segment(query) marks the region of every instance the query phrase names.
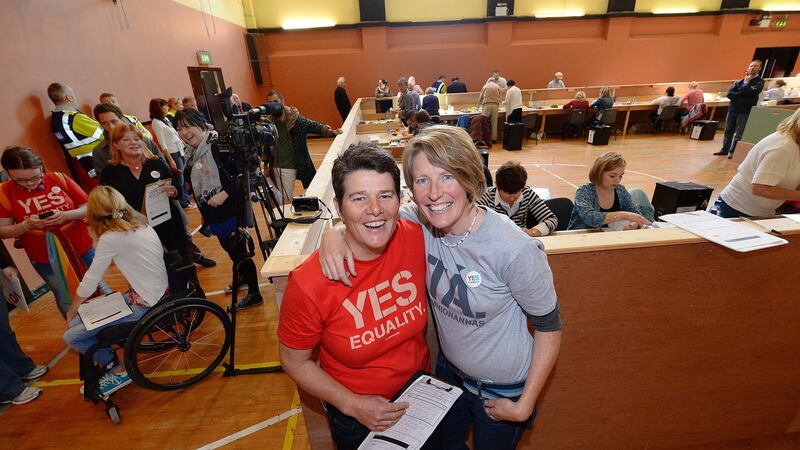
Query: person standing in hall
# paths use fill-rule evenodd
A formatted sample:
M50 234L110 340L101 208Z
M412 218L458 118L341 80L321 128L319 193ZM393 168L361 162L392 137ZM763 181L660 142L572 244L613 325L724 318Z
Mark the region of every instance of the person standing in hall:
M523 107L521 90L517 87L515 81L512 79L507 82L508 89L506 93L504 102L505 106L505 110L507 117L506 122L511 123L518 123L522 121L522 111Z
M499 87L501 89L505 89L507 85L507 81L504 77L500 76L500 70L498 69L493 69L492 74L492 75L487 81L487 83L492 82L496 83Z
M494 144L497 140L497 124L499 105L501 101L501 88L496 81L490 78L481 90L481 91L478 101L478 107L480 107L483 115L489 118L491 127L491 138ZM504 87L506 84L506 80L502 78Z
M447 93L465 93L469 91L465 83L461 81L459 77L456 76L451 79L451 84L447 88Z
M22 350L10 325L6 300L0 291L0 404L9 404L20 405L35 400L42 392L41 388L25 385L25 383L40 378L48 371L48 367L44 365L36 365ZM0 256L0 267L7 278L19 277L18 271L5 256Z
M760 76L762 65L761 60L754 60L749 64L744 77L733 84L726 95L730 100L726 121L724 137L722 148L713 155L732 157L737 142L741 139L751 108L757 104L759 95L764 86L764 80Z
M339 77L337 80L337 86L335 90L334 97L336 107L343 121L346 119L351 109L351 103L345 89L346 79L343 77Z
M408 80L404 77L397 80L397 86L399 91L398 96L397 108L393 108L393 112L399 112L399 118L405 118L407 113L417 111L419 108L414 98L414 93L408 90Z
M271 90L267 95L267 102L284 104L284 110L280 117L274 117L273 122L278 130L278 152L276 164L273 168L277 168L276 178L280 180L283 203L291 203L296 178L300 180L304 188L308 187L316 172L308 150L307 139L307 134L317 134L325 137L341 134L341 129L334 130L331 126L310 120L299 114L298 109L285 104L282 94L276 90Z
M99 123L78 109L76 95L70 86L60 83L51 83L47 89L47 93L55 108L52 113L51 122L52 131L64 153L71 173L77 182L84 183L90 178L96 177L92 163L92 150L97 143L103 139L103 131ZM92 185L83 187L91 189ZM85 177L79 176L82 171Z

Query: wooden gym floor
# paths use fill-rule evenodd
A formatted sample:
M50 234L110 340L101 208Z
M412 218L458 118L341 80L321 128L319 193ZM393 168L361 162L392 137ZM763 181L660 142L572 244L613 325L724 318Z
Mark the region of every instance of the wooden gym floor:
M218 372L186 390L171 392L154 392L133 384L113 395L121 410L122 424L114 426L105 415L103 404L93 405L81 400L76 353L66 350L61 336L66 326L55 307L52 295L48 293L32 306L30 314L12 314L11 323L24 350L39 364L52 364L50 372L37 383L44 391L40 398L29 404L0 409L0 448L29 449L61 448L78 449L100 448L175 449L197 448L232 435L256 424L268 421L271 425L228 444L224 448L259 449L308 449L308 435L302 413L284 418L298 403L295 384L283 373L251 375L223 378ZM579 140L562 141L556 138L537 145L530 141L522 151L506 151L496 144L489 155L492 171L509 159L519 160L528 169L530 186L550 189L552 197L574 197L575 188L586 182L589 168L598 155L611 150L623 153L629 163L623 181L628 188L642 188L651 196L657 180L686 180L712 186L715 198L735 172L734 162L711 154L721 145L721 133L712 141L695 141L683 136L666 135L629 136L596 148ZM263 306L241 312L238 316L237 365L270 366L278 361L276 331L277 309L272 288L267 285L261 289L266 301ZM230 264L215 240L195 234L196 241L206 254L219 262L216 268L198 268L205 292L221 291L230 281ZM312 157L318 165L330 145L331 139L317 139L310 142ZM779 444L753 445L745 443L735 448L780 450L797 447ZM106 278L114 288L123 288L124 281L115 269ZM225 306L230 299L226 294L211 295L211 300ZM188 211L194 229L200 221L197 210ZM261 266L263 259L257 255L257 267Z

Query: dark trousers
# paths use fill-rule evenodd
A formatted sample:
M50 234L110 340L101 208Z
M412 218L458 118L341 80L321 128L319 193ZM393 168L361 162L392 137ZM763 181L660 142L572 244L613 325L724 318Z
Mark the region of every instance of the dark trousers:
M183 171L185 167L185 160L183 156L181 156L180 152L170 153L180 173L176 174L172 173L173 180L178 187L179 185L178 200L182 208L186 208L190 203L183 175Z
M258 293L259 291L256 266L252 259L248 259L239 265L239 279L245 284L247 284L249 293ZM236 233L232 233L225 237L217 236L220 244L227 253L232 262L235 264L234 256L234 252L236 245L235 239ZM246 251L244 243L239 245L238 254L241 255Z
M522 108L516 108L509 114L508 115L506 119L506 122L511 123L518 123L522 121Z
M729 218L744 217L748 217L748 215L732 207L728 204L720 197L716 200L715 205L718 217Z
M471 393L463 387L462 379L449 365L440 352L437 359L436 370L436 376L446 382L460 387L465 390L439 425L431 440L435 438L437 442L429 442L433 448L445 450L466 450L465 438L471 426L473 430L473 450L492 450L515 449L526 429L530 429L536 414L536 409L527 421L521 422L496 421L488 417L485 411L485 399ZM518 397L510 399L516 401Z
M733 154L736 144L741 138L749 116L749 111L745 112L737 112L729 110L726 117L726 121L723 144L720 152L724 154Z
M326 403L325 408L331 431L333 441L337 450L356 450L369 434L370 430L359 422L354 418L346 415L332 405ZM434 450L439 448L435 444L436 431L422 447L421 450Z
M32 371L35 366L32 360L23 352L9 323L8 308L5 298L0 293L0 401L5 401L13 399L21 393L25 389L25 385L20 378L26 375Z

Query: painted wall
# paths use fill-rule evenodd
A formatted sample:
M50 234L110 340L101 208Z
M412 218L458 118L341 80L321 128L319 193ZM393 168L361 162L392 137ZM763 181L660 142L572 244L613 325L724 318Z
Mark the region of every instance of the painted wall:
M297 1L275 0L245 0L252 8L257 28L282 28L287 21L304 21L312 23L319 20L329 21L333 24L351 24L360 22L359 0L307 0Z
M393 92L396 92L395 81L401 76L415 75L420 85L429 86L440 72L449 77L459 75L471 90L479 90L493 67L499 67L505 76L514 78L521 88L544 87L555 71L563 71L568 86L588 86L678 81L734 79L741 75L757 47L796 46L800 41L800 14L790 15L788 27L782 31L750 27L748 14L730 14L717 16L699 16L593 19L567 19L436 26L376 27L338 30L313 30L265 34L260 39L259 52L269 63L269 72L276 87L284 92L287 102L298 107L310 117L336 125L341 123L333 103L333 93L337 76L346 76L350 99L373 95L378 78L390 80Z
M222 68L226 84L233 86L245 99L256 98L256 89L250 69L243 34L246 29L220 18L214 19L198 10L171 1L157 0L126 1L127 25L120 3L103 0L75 0L70 1L28 0L2 2L0 25L4 35L0 43L0 64L3 74L0 90L5 106L0 109L0 122L3 130L0 148L12 145L29 145L41 153L48 167L66 171L62 153L50 131L49 117L53 106L45 92L50 82L59 81L74 87L82 111L90 113L101 92L114 92L125 111L147 121L149 98L192 95L186 66L197 66L195 52L200 49L211 51L213 66Z

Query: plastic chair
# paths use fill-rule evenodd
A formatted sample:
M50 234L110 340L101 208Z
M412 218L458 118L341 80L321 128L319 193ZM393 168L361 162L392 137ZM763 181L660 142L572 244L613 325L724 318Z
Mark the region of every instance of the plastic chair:
M657 117L653 124L655 133L659 133L661 130L661 128L665 122L670 124L671 129L674 133L675 125L675 116L677 112L677 106L673 105L665 106Z
M533 113L522 116L522 123L524 124L523 131L525 135L527 143L530 138L530 136L536 128L538 124L538 113ZM539 141L538 134L535 140L537 146Z
M611 127L614 134L614 139L617 140L617 134L619 130L616 124L617 118L618 110L614 109L610 109L603 112L600 117L600 123Z
M576 129L580 130L582 139L584 135L584 126L586 122L587 111L582 109L572 109L568 117L562 133L562 139L565 140L568 131Z
M553 198L544 201L550 210L556 215L558 222L557 228L554 231L561 231L566 230L570 220L573 207L572 199L560 197L562 198Z

